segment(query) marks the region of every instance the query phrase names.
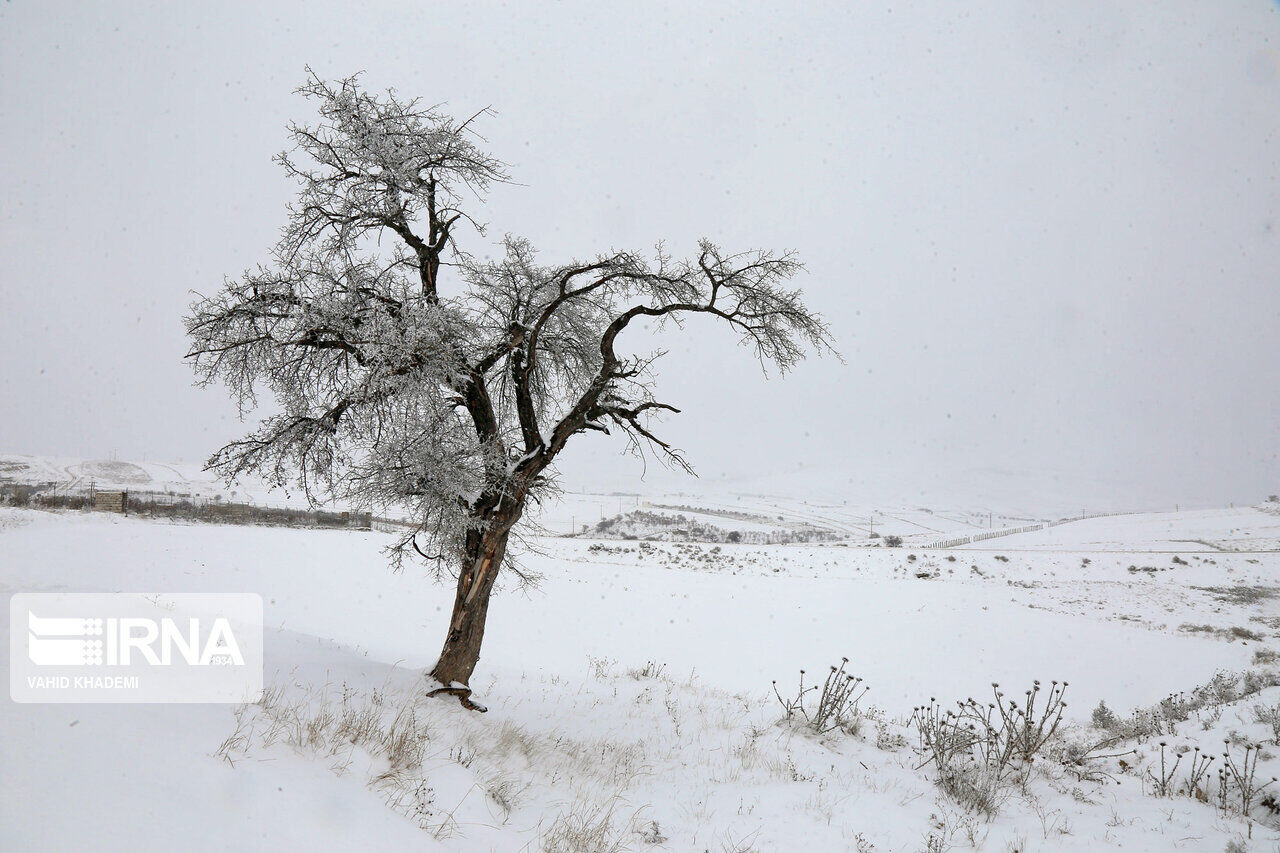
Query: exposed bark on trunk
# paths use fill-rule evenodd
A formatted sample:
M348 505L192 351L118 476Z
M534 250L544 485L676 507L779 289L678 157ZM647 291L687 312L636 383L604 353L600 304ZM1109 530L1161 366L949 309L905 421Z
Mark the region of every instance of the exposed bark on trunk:
M496 532L474 537L473 543L469 543L469 568L459 577L449 629L442 651L429 675L444 686L433 693L447 693L458 696L463 705L473 710L484 710L470 701L469 680L479 660L490 596L497 575L503 561L510 529L500 524Z

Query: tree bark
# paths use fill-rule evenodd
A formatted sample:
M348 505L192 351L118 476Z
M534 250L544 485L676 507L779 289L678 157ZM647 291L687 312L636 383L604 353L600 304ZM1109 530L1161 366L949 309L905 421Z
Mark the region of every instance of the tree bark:
M474 710L484 710L470 701L469 680L479 660L490 597L497 574L502 564L509 535L509 527L498 525L497 530L483 535L476 534L468 550L468 568L459 578L449 628L442 651L429 675L442 686L430 694L447 693L457 696L465 707Z

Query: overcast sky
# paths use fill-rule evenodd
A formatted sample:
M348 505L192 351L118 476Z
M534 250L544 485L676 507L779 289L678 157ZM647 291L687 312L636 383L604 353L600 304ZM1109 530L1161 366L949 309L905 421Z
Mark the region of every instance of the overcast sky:
M0 452L172 461L200 459L244 430L225 392L193 388L181 319L193 296L267 257L292 188L270 158L285 146L285 122L310 119L307 104L291 94L309 64L326 77L365 71L367 85L443 102L459 115L490 105L499 113L480 127L520 184L494 191L485 214L494 240L507 231L531 237L549 263L665 241L687 254L703 234L730 247L796 248L809 268L800 283L831 324L847 361L820 359L770 381L721 328L690 325L698 334L670 342L663 397L686 410L665 426L708 483L776 484L859 475L920 482L977 468L1028 472L1181 501L1253 501L1280 490L1280 13L1270 2L862 3L686 8L691 4L233 3L56 3L15 0L0 5L0 410ZM562 465L571 486L634 488L641 469L594 435Z

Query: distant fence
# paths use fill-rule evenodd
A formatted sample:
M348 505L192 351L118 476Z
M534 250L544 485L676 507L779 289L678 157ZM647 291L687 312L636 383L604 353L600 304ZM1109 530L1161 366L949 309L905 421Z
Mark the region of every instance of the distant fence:
M932 549L943 549L971 543L972 538L968 536L945 540L925 545L922 547Z
M1044 526L1051 527L1082 520L1095 518L1139 514L1139 511L1122 511L1118 512L1099 512L1083 513L1080 515L1049 522Z
M1135 510L1122 512L1103 512L1083 513L1078 516L1013 528L993 530L961 537L935 542L922 547L934 549L942 549L980 542L996 538L1041 530L1072 522L1094 518L1138 514Z
M923 547L936 549L943 548L949 548L978 542L1000 537L1044 529L1047 525L1044 522L1020 527L988 531L981 533L932 543Z

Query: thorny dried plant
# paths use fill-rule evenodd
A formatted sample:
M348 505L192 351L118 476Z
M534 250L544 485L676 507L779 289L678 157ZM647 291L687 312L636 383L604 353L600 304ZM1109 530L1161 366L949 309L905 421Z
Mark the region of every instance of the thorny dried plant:
M1160 744L1160 769L1157 775L1153 768L1148 768L1146 772L1147 778L1152 784L1152 790L1155 795L1161 797L1169 797L1176 789L1174 782L1176 772L1184 756L1179 753L1173 753L1173 762L1169 763L1166 757L1166 751L1167 743L1163 741Z
M799 682L796 694L793 698L785 698L778 690L776 681L772 682L774 692L784 711L785 719L789 721L796 717L802 718L807 726L816 733L821 734L838 729L856 735L862 716L858 703L870 690L861 677L856 677L845 670L849 661L845 656L839 666L831 666L823 684L805 685L805 670L800 670ZM817 706L811 713L807 706L808 698L815 693L819 694Z
M1256 798L1267 788L1277 781L1276 777L1260 782L1257 777L1257 766L1262 746L1256 744L1245 745L1242 757L1237 760L1231 753L1231 744L1229 740L1223 742L1227 746L1222 754L1223 767L1220 771L1220 803L1225 806L1229 797L1239 802L1239 814L1247 819L1250 815Z
M939 785L958 802L992 814L998 806L1001 789L1009 785L1024 783L1036 758L1058 731L1066 706L1064 699L1067 683L1054 681L1046 692L1037 680L1031 689L1025 691L1022 703L1007 699L998 684L992 683L994 701L983 704L972 698L957 701L955 709L944 708L933 697L928 704L914 709L910 720L917 730L919 751L926 756L922 766L933 763L937 772Z

